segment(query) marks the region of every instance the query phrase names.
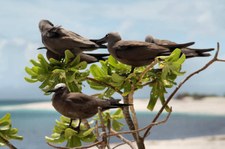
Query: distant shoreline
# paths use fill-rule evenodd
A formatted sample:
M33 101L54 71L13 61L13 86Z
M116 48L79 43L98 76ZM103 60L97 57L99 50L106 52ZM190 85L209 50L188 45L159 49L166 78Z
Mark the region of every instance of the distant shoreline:
M168 106L172 106L173 110L173 112L183 113L192 114L215 115L225 116L225 98L223 97L207 97L203 99L199 100L194 100L193 98L187 97L181 100L173 100L172 99ZM0 110L8 110L6 111L15 110L21 110L19 109L26 110L54 110L54 109L51 104L51 101L46 101L42 100L41 99L39 103L38 100L34 100L36 101L28 101L28 103L21 103L6 105L0 105ZM137 99L139 100L134 100L134 106L136 110L137 111L142 112L146 112L148 111L147 106L149 100L147 99ZM154 110L152 111L157 112L161 107L161 103L158 101ZM2 102L1 100L0 103Z

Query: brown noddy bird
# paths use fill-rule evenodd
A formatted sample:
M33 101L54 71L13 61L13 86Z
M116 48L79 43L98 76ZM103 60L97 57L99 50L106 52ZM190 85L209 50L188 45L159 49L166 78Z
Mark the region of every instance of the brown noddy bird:
M116 59L122 63L136 67L144 66L150 64L157 56L168 55L173 51L168 47L165 47L157 45L157 44L140 41L128 41L122 40L118 32L111 32L101 39L98 40L101 42L106 42L108 43L107 47L110 54ZM194 42L191 42L182 44L181 43L182 47L186 47L192 45L193 43Z
M108 53L83 53L83 52L77 55L81 56L80 57L80 61L86 61L88 64L98 62L100 60L106 60L107 58L110 54ZM47 60L48 59L53 58L59 61L63 59L65 57L64 55L60 55L56 54L49 50L47 50L46 53ZM46 49L45 47L40 47L42 48L38 48L41 49ZM76 54L75 56L77 56Z
M108 43L107 47L110 54L116 59L122 63L136 67L144 66L149 64L158 56L163 56L168 55L175 49L174 47L175 45L164 46L160 46L154 43L145 42L139 41L126 41L122 40L118 32L111 32L101 39L99 39L99 42L106 42ZM188 43L180 44L176 44L176 47L187 47L193 44L194 44L194 42L190 42Z
M203 57L210 56L210 53L205 53L207 52L215 50L213 49L215 48L199 49L184 47L178 47L175 45L181 45L169 40L165 40L157 39L150 35L147 35L145 39L145 42L153 43L160 46L174 48L180 48L183 54L184 53L186 56L186 58L197 57Z
M102 43L98 42L99 44L96 44L97 40L94 40L88 39L77 34L71 31L65 29L60 26L55 26L48 20L41 20L39 23L39 29L41 33L41 35L42 41L45 46L38 49L46 48L47 50L47 57L51 57L56 59L58 60L62 57L64 57L65 50L69 50L75 55L81 54L84 51L89 51L94 50L100 48L106 48L106 46L101 44ZM89 61L93 61L94 58L98 59L98 57L91 57L94 55L87 56L84 54L82 54L85 60ZM96 55L97 56L103 57L104 55L97 54L99 55Z
M47 91L50 92L55 92L53 96L52 97L52 104L55 109L60 113L65 116L69 118L71 118L70 127L72 123L72 120L79 119L79 122L78 127L74 128L79 131L79 127L82 119L86 119L91 117L98 113L98 107L99 107L103 110L101 111L107 110L113 108L122 108L126 106L130 106L132 104L122 104L118 102L120 101L115 99L103 100L96 97L87 95L82 93L74 92L70 92L64 83L60 83L55 86L53 90Z

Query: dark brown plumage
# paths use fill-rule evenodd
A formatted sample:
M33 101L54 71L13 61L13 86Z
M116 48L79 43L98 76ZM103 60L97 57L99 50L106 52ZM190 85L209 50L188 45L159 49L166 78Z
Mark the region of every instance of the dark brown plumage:
M45 46L47 50L46 54L48 59L49 58L53 58L59 60L65 57L65 50L70 50L75 56L79 54L83 55L80 57L84 57L83 61L91 62L95 62L99 60L99 57L94 57L94 56L90 55L86 55L86 54L81 52L85 51L89 51L94 50L98 48L106 48L106 46L93 42L97 40L92 41L77 34L71 31L65 29L59 26L54 26L50 21L46 20L41 20L39 23L39 27L41 34L42 41ZM102 54L100 57L102 58L107 54Z
M122 40L119 34L115 32L111 32L113 33L108 33L105 37L99 40L99 42L103 42L104 41L108 43L108 50L111 55L116 59L122 63L136 67L147 65L151 63L158 56L163 56L171 54L171 52L177 48L185 48L193 44L194 44L194 42L190 42L181 44L166 44L162 43L158 45L154 43L150 42L134 41L126 41ZM201 55L208 56L208 52L207 54L203 54ZM208 50L206 51L210 51L214 49L212 49ZM203 51L199 53L204 53Z
M206 53L212 51L215 49L213 48L201 49L197 49L185 47L178 46L183 44L178 44L175 42L169 40L165 40L157 39L150 35L148 35L147 37L146 35L145 41L151 43L153 43L159 46L168 47L171 49L180 48L183 54L184 53L186 56L186 58L197 57L211 56L210 55L210 53Z
M129 106L131 104L121 104L120 105L119 100L112 99L108 100L104 100L91 96L82 93L78 93L72 92L70 93L68 89L64 83L61 83L56 85L54 89L49 91L50 92L55 92L52 98L52 104L55 109L60 113L65 116L72 119L72 120L77 119L81 120L89 118L95 115L98 111L98 107L102 108L103 111L108 109L115 108L121 108L125 106Z
M79 54L80 58L80 61L86 61L88 64L98 62L100 60L106 60L109 55L108 53L81 53ZM65 57L61 55L59 55L54 53L49 50L46 51L46 56L48 59L53 58L59 61ZM76 54L75 56L77 56Z

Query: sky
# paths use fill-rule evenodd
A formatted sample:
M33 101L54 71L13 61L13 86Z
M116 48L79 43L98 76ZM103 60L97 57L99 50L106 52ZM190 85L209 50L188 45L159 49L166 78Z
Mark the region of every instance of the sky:
M28 76L24 70L25 66L31 66L29 59L37 59L38 53L44 53L44 51L37 51L36 48L42 46L38 24L41 19L47 19L56 25L61 25L65 28L73 31L87 38L100 38L109 32L115 31L120 33L121 37L125 40L144 40L145 36L150 34L157 38L164 39L168 39L179 43L195 41L194 48L216 48L216 43L220 42L221 47L220 58L225 58L225 2L222 0L145 0L115 0L111 1L91 0L84 1L68 0L61 1L59 0L19 0L9 0L1 2L0 15L1 20L0 25L0 79L1 83L0 90L0 99L50 99L50 97L45 95L38 87L40 83L31 84L26 82L23 77ZM181 88L179 92L201 93L225 95L225 83L224 79L225 69L225 63L216 63L190 80ZM182 69L187 72L186 75L196 70L204 65L211 58L197 58L187 60ZM144 98L149 97L149 88L146 88L142 94L137 96ZM84 88L84 92L88 94L93 92L89 89ZM178 82L184 78L186 76L178 78Z

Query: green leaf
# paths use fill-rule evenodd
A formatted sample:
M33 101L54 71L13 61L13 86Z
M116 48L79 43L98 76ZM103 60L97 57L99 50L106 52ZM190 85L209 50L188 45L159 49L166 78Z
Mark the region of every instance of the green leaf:
M118 121L116 120L112 120L112 126L114 130L119 131L121 130L124 125Z
M61 143L65 142L65 138L64 135L59 135L59 136L54 138L46 136L45 135L45 140L50 143L60 144Z
M34 83L38 81L37 79L33 79L26 77L24 77L25 81L26 81L30 83Z
M103 71L98 65L94 64L92 66L91 64L90 70L91 74L96 78L98 78L105 77L107 75L106 72Z
M9 120L5 121L2 121L0 124L0 129L3 127L9 127L11 123L11 121Z
M179 65L183 64L186 59L186 58L185 54L181 54L183 55L174 63L178 63Z
M83 61L81 62L74 67L78 69L81 70L86 69L87 65L87 62L85 61Z
M80 138L79 138L76 136L72 136L72 138L68 140L67 145L66 143L66 147L77 147L82 145Z
M74 58L74 54L69 50L66 50L65 53L65 64L68 64L72 57L73 58Z
M10 121L11 115L10 113L6 113L0 120L0 124L1 123L5 121Z
M31 68L27 67L25 67L25 69L26 73L27 73L32 76L37 76L37 73L32 70Z
M71 119L62 115L61 117L60 115L60 121L62 121L64 123L70 123L70 121Z
M17 128L11 128L8 133L9 135L13 135L17 134L18 130Z
M91 128L90 128L82 133L80 136L81 138L86 137L92 133L95 128L95 127Z
M113 73L112 76L112 80L115 82L119 82L119 83L124 81L125 79L126 78L115 73Z
M65 138L68 139L69 139L73 136L77 134L78 133L74 130L70 128L66 128L65 131Z
M117 67L118 62L114 57L110 55L108 59L108 63L114 67Z
M12 135L11 137L10 135L10 139L19 140L23 140L23 136L16 135Z
M48 62L47 62L42 54L39 54L38 57L38 59L40 63L42 68L43 68L44 72L48 72Z
M164 94L165 93L165 89L163 83L159 80L155 80L155 81L152 85L151 83L152 89L150 95L150 100L148 104L147 108L152 111L153 110L160 95Z
M29 61L35 66L41 67L41 64L38 62L32 59Z
M91 88L97 90L103 90L107 87L105 86L100 84L90 80L87 81Z
M93 133L85 137L79 138L84 142L89 142L87 143L91 142L94 142L96 139L96 137Z
M107 97L111 97L115 92L115 90L111 88L108 88L104 93L105 96Z
M120 109L120 108L116 110L115 113L114 113L111 115L112 119L118 120L119 119L123 119L124 117L124 115L122 109Z
M149 103L148 102L147 108L152 111L154 108L156 104L158 97L158 95L152 92L151 93Z
M61 62L53 58L50 58L49 61L51 65L60 65L61 63Z
M71 67L76 67L76 64L77 66L80 62L80 55L78 55L74 58L76 59L73 59L73 60L70 64Z
M161 96L160 99L162 105L164 105L165 101L165 100L164 96ZM165 107L165 110L168 112L170 112L170 109L168 105Z

